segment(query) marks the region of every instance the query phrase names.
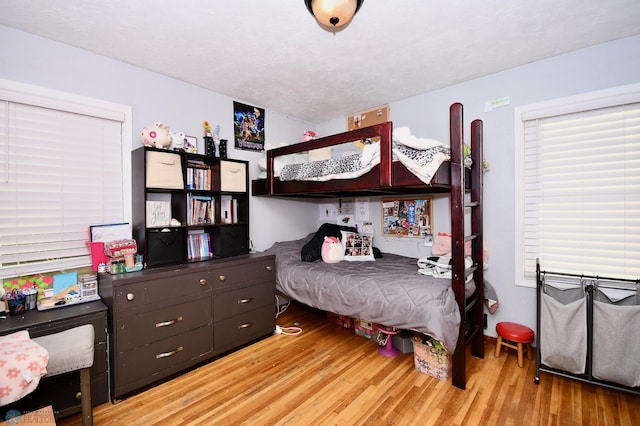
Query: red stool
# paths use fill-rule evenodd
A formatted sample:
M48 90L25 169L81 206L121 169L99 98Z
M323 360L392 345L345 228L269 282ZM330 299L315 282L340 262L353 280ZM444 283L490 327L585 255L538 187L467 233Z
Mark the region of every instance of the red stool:
M534 332L529 328L521 324L510 322L501 322L496 324L496 331L498 335L495 354L496 358L500 356L501 348L503 346L517 350L518 358L518 366L522 368L524 366L523 357L523 345L526 344L528 360L531 360L531 344L534 339Z

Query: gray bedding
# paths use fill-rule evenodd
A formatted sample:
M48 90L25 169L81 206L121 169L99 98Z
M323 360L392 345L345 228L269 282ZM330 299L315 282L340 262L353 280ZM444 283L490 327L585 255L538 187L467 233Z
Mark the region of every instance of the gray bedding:
M418 274L417 259L387 253L383 253L383 258L368 262L342 262L330 264L321 261L303 262L300 258L300 249L313 235L299 240L276 243L265 252L276 255L277 289L295 300L319 309L366 320L388 326L419 331L441 341L445 348L451 352L455 351L460 321L460 314L449 279L437 278ZM472 280L466 287L467 296L476 289Z

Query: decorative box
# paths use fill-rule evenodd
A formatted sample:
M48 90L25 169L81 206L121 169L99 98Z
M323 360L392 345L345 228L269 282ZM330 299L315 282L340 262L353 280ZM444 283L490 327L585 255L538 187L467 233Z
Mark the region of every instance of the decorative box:
M450 358L449 354L438 341L430 337L419 334L415 334L412 339L413 344L415 369L421 372L442 380L447 380L449 376L450 366Z

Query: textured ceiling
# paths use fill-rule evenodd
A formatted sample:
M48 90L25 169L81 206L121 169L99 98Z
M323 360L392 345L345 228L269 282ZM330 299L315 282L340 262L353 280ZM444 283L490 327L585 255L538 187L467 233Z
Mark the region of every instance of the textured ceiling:
M328 120L555 55L640 33L640 0L366 0L355 18L343 31L333 34L322 29L308 12L302 0L179 0L0 0L0 24L49 38L194 84L245 102L313 123Z

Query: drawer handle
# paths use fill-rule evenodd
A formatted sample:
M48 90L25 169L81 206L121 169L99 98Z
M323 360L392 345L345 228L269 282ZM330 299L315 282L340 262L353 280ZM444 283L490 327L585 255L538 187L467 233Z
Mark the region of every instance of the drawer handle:
M222 275L220 275L219 278L220 281L224 282L226 280L226 276Z
M256 320L254 320L248 323L245 323L238 326L238 329L243 329L248 328L256 324Z
M244 304L249 303L255 298L251 297L250 298L240 299L237 302L237 304Z
M128 293L126 297L128 301L133 301L135 299L135 295L132 293Z
M157 323L156 323L155 327L157 328L169 326L173 325L178 322L183 320L183 317L181 316L174 319Z
M206 279L200 279L199 282L201 286L205 286L207 284Z
M267 265L269 266L266 266L267 271L272 271L273 267L271 265Z
M81 393L80 391L76 393L75 397L77 400L81 400Z
M172 351L161 353L156 355L156 359L159 359L169 357L174 355L179 352L183 350L183 347L181 346Z

